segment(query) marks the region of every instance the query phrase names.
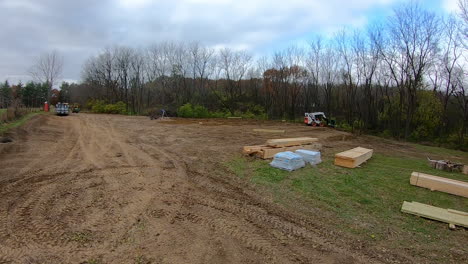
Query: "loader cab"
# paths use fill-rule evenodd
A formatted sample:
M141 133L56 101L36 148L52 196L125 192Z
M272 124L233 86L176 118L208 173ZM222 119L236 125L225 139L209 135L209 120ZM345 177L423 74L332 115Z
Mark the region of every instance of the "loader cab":
M327 119L324 113L322 112L314 112L312 113L305 113L304 119L304 123L307 125L314 126L326 126L327 124Z

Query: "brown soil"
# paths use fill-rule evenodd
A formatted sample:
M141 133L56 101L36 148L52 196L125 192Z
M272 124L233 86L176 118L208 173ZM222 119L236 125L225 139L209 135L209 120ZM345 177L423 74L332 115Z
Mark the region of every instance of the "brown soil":
M231 174L223 164L239 153L243 145L263 144L267 138L284 138L286 134L254 133L252 128L286 129L288 137L301 136L320 137L325 144L324 152L356 146L356 141L366 148L366 139L354 139L350 134L326 128L313 128L291 123L236 120L192 120L178 119L152 121L144 117L79 114L66 117L44 115L35 117L32 121L8 135L14 142L0 145L0 263L292 263L377 263L386 259L358 246L323 229L321 217L313 218L296 210L283 208L245 181Z

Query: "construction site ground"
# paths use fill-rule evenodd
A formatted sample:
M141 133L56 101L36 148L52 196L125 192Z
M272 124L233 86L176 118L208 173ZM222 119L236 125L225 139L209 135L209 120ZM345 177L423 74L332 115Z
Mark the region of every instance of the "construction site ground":
M451 231L445 224L401 213L399 209L404 199L444 206L468 212L468 199L408 185L411 171L420 171L467 181L466 175L434 171L426 165L426 156L468 163L467 153L398 142L370 136L358 136L329 128L314 128L295 123L233 119L185 119L151 120L147 117L90 114L80 113L65 117L38 115L21 127L11 131L6 135L14 141L0 146L0 263L393 263L468 263L468 230L461 228ZM262 144L269 138L315 136L323 143L322 157L324 162L316 168L309 167L290 173L270 168L267 161L241 155L242 146ZM374 149L374 157L359 169L340 168L333 165L333 154L357 146ZM260 133L252 131L259 128L282 129L285 133Z

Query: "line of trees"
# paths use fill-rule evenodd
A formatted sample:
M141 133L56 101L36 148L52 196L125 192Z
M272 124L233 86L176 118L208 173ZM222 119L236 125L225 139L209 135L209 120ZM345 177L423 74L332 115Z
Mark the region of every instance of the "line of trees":
M28 82L25 86L21 83L14 85L10 85L8 81L6 81L2 84L0 84L0 108L16 107L21 106L30 108L34 108L41 107L47 99L48 87L42 83Z
M352 130L376 133L397 138L455 143L457 147L467 149L468 112L467 63L468 33L467 0L460 0L460 16L440 17L413 2L399 6L385 22L370 25L366 30L342 30L332 38L317 37L306 47L293 46L266 57L255 58L246 52L227 48L216 50L198 43L181 43L163 42L139 49L122 46L107 48L97 55L89 58L82 68L82 84L66 84L64 93L74 102L84 104L91 99L104 101L110 104L124 101L128 113L144 113L150 109L161 108L175 112L182 106L188 104L205 108L210 111L221 111L233 115L250 112L273 119L300 119L305 112L322 111L335 118L342 127Z
M46 82L43 83L31 81L25 84L21 83L21 82L15 85L11 85L7 80L2 84L0 84L0 109L13 107L16 108L42 108L45 102L47 101L54 106L58 102L70 102L70 87L77 87L77 84L71 84L64 82L61 84L60 89L50 89L50 85Z

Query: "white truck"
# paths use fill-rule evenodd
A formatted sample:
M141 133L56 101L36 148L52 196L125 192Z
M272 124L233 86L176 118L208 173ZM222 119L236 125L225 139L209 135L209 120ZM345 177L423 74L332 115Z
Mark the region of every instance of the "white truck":
M69 107L68 103L60 103L60 102L56 104L55 109L57 115L60 116L65 116L69 115Z

